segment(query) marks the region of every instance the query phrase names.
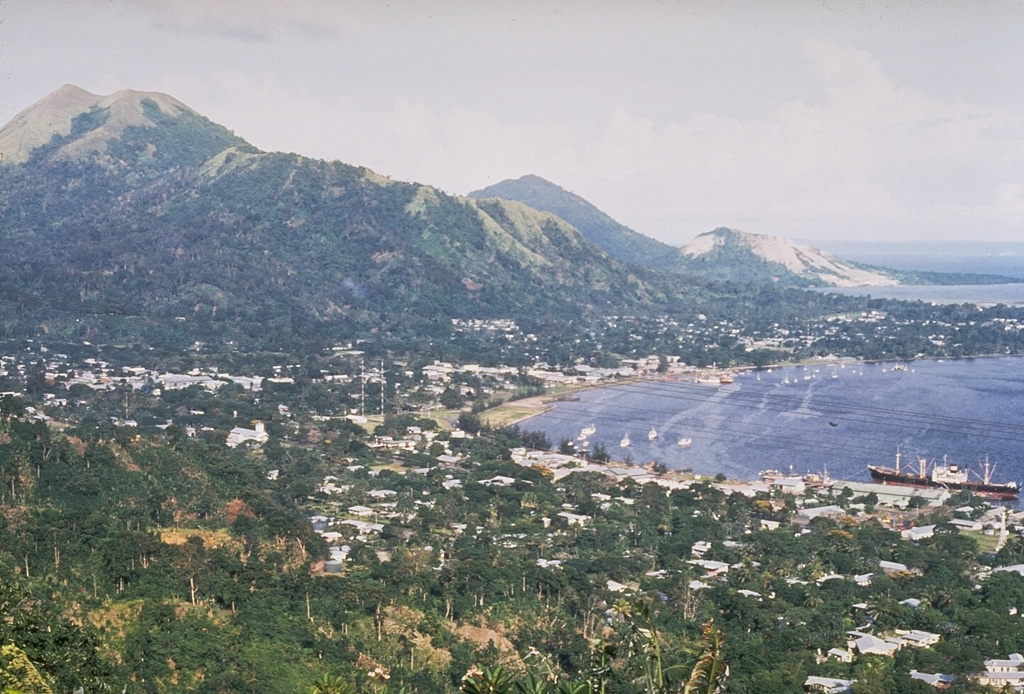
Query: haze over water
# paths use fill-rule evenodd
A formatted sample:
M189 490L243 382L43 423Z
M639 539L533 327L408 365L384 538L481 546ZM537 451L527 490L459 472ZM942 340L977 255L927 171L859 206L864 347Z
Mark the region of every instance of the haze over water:
M579 402L560 402L549 412L521 423L523 429L544 431L555 446L564 438L576 442L581 429L591 424L597 428L588 445L603 444L613 458L638 464L654 461L708 475L722 474L735 479L756 479L762 469L820 473L826 468L833 478L868 481L867 464L892 465L897 448L903 452L903 464L915 464L918 456L968 465L980 473L986 455L997 465L992 479L1024 481L1024 357L913 361L902 371L888 363L800 366L738 374L733 385L717 386L684 382L662 381L618 386L579 393ZM689 448L678 445L681 436L693 439ZM620 448L621 439L628 433L631 445ZM652 427L658 438L647 439Z

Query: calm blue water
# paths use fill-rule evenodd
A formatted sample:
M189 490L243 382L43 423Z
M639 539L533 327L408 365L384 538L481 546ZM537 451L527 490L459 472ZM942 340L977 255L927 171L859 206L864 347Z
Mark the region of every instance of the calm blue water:
M910 362L905 371L893 370L893 363L797 367L739 374L732 385L722 387L678 382L651 382L606 388L580 393L580 401L559 403L550 411L521 423L523 429L543 431L556 446L562 439L576 440L581 428L593 424L597 430L588 440L602 443L613 458L638 464L654 461L708 475L722 473L735 479L755 479L763 469L822 472L825 466L834 478L868 481L867 464L892 464L897 447L903 451L903 463L914 461L918 455L968 465L979 471L986 455L998 465L992 479L1024 481L1024 357ZM691 447L681 448L677 441L683 436L692 438ZM621 449L620 441L627 432L632 445ZM650 442L647 433L654 427L658 437Z

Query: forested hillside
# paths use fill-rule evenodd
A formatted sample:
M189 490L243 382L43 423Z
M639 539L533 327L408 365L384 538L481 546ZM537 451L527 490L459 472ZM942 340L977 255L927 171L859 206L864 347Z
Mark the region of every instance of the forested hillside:
M81 333L102 329L103 316L137 317L135 329L159 332L157 324L179 319L214 321L223 330L247 336L368 333L381 328L414 334L435 332L451 318L532 315L565 316L657 305L669 311L671 300L666 285L639 276L597 249L564 221L514 202L457 199L426 186L390 181L358 167L282 154L264 154L190 110L170 115L156 102L165 96L131 93L106 109L96 105L72 118L69 132L35 148L26 162L0 164L0 260L5 267L1 294L20 315L5 317L6 333L67 329L69 312ZM112 113L138 108L138 118L111 128Z
M589 241L613 257L631 264L650 267L662 267L675 256L675 248L637 232L619 223L584 199L538 176L526 175L514 180L506 180L468 194L472 198L500 198L522 202L536 209L552 213L576 227Z
M728 677L728 691L762 694L799 691L808 675L857 679L867 692L930 692L908 677L911 669L959 677L953 691L980 691L966 676L979 670L984 658L1019 650L1024 634L1015 612L1024 609L1024 578L1015 573L981 574L980 560L995 566L1024 561L1024 544L1014 538L996 556L979 556L975 538L960 535L948 522L963 497L915 521L939 523L934 538L910 543L888 528L881 515L855 517L865 498L836 497L849 516L789 527L797 498L744 497L705 479L667 489L653 482L641 485L589 470L553 480L549 470L510 463L512 448L537 439L535 435L485 431L483 438L435 439L460 463L418 471L351 444L349 456L324 455L328 449L293 445L233 451L182 438L170 428L160 439L132 435L124 428L58 433L25 421L8 399L0 432L3 491L0 533L2 682L20 691L224 692L364 691L511 691L513 679L543 692L549 681L581 691L680 693L692 676ZM815 656L844 645L852 629L882 634L918 629L938 639L926 648L902 647L893 658L859 655L850 663ZM357 428L337 428L331 438L356 444L368 437Z

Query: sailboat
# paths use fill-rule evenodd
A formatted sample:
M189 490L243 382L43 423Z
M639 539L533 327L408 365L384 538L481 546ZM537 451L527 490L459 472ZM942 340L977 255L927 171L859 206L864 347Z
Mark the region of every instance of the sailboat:
M628 431L623 437L620 442L620 447L625 448L629 447L631 442L629 438Z
M652 428L648 433L648 441L652 441L657 438L657 434L656 429L652 427Z

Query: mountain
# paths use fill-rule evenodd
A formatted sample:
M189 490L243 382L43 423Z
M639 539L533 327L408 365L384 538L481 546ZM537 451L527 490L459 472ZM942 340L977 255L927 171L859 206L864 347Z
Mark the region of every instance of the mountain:
M151 328L169 339L202 323L249 336L336 336L379 331L431 332L458 317L576 316L657 306L668 300L666 284L627 267L592 244L565 220L514 201L452 197L425 185L393 181L362 167L261 151L166 94L125 90L103 97L66 85L20 114L0 131L0 294L0 300L18 309L0 312L0 331L7 335L62 328L87 337L112 316L136 324L128 332Z
M226 129L209 121L176 99L163 93L121 90L107 96L95 95L73 85L65 85L20 113L0 130L0 164L24 164L35 158L52 162L91 159L113 167L116 163L113 158L121 152L109 148L139 129L146 129L154 133L164 131L175 140L176 149L156 148L154 143L140 154L145 157L167 158L174 155L179 161L194 164L229 146L247 146L245 142Z
M469 193L470 198L500 198L522 202L536 209L554 214L577 228L585 238L616 259L636 265L658 267L675 252L675 248L639 233L621 224L581 197L535 175L526 175L514 180L505 180L491 186Z
M890 272L858 265L838 258L826 252L794 243L783 238L749 233L722 227L698 236L678 250L675 266L679 271L711 276L721 279L752 282L772 282L787 286L828 286L841 287L864 286L889 286L901 283Z

